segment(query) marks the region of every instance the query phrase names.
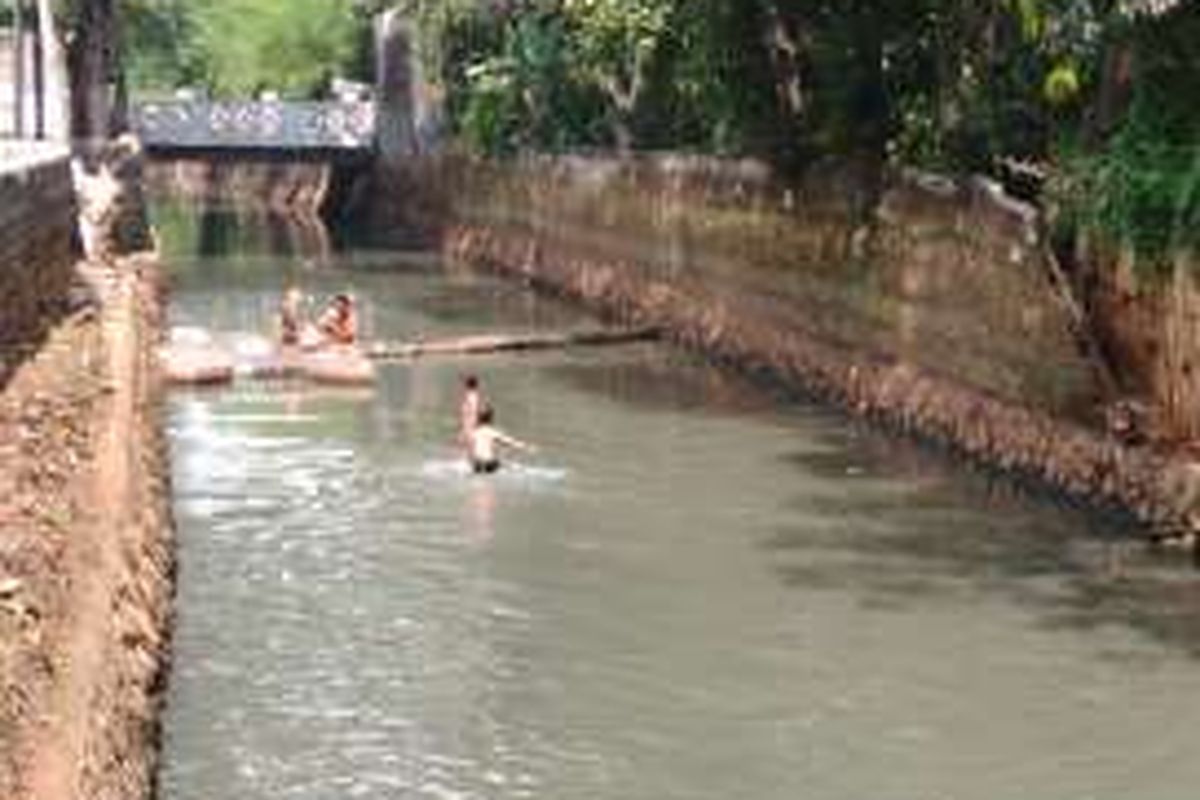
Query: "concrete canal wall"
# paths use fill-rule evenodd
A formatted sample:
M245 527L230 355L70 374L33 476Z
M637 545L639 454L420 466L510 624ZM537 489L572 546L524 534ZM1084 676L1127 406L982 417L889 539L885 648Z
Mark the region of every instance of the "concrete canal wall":
M233 203L258 205L265 209L284 212L296 210L314 214L323 206L331 182L332 166L326 162L292 162L274 158L176 157L154 156L145 164L145 186L151 197L175 197L209 203Z
M342 211L355 203L368 171L365 161L297 157L285 152L273 154L263 152L257 155L212 153L207 155L153 153L146 159L143 169L144 188L151 199L177 199L216 206L232 206L300 217L335 220L341 217Z
M502 164L449 157L384 173L373 211L394 223L437 231L446 252L459 261L488 266L595 306L623 321L664 326L680 342L754 372L761 372L918 435L941 441L984 463L1038 476L1077 496L1121 505L1172 532L1195 524L1199 481L1191 462L1163 449L1127 446L1106 434L1103 371L1085 354L1075 310L1056 284L1045 255L1037 215L983 180L956 185L930 176L898 175L876 195L842 173L817 176L804 186L781 186L761 164L667 157L620 162L588 158L533 158Z
M32 341L43 333L47 321L54 318L53 309L65 297L73 270L72 238L74 229L74 198L66 149L58 147L0 142L0 311L0 344L12 345Z

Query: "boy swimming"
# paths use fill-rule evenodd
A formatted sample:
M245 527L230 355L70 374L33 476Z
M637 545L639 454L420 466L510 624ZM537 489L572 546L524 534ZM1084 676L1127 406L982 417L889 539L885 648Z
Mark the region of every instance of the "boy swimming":
M476 425L471 430L468 437L468 457L472 471L476 474L489 474L497 472L500 468L499 451L501 445L524 451L536 450L533 446L506 434L494 426L495 414L492 408L485 405L479 411Z

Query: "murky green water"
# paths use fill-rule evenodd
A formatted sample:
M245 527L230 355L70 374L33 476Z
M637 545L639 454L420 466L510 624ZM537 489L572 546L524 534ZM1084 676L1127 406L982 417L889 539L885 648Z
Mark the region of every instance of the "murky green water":
M348 392L274 384L174 396L171 417L182 571L161 788L164 800L391 798L540 798L570 800L1101 798L1191 800L1200 778L1190 739L1200 715L1200 594L1194 574L1123 539L1117 524L1065 509L849 423L832 412L781 400L664 346L417 362L386 366L374 391ZM367 305L367 331L388 338L579 324L584 315L513 286L384 255L270 254L288 247L208 221L225 232L204 246L177 234L175 265L174 319L228 329L264 328L285 271L318 293L352 286ZM457 383L465 371L479 371L507 429L540 445L540 452L488 479L463 475L453 445Z

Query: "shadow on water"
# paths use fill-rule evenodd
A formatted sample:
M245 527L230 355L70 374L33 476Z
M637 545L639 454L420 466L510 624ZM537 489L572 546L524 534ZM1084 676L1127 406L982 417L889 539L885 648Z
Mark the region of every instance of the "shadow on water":
M664 355L657 345L624 347L617 351L598 352L590 363L565 364L548 368L546 373L577 391L600 395L646 411L671 412L689 411L710 414L740 414L771 411L778 408L778 398L734 372L709 368L698 356L681 351L670 351ZM602 359L605 369L597 369L596 364Z
M267 254L278 257L303 259L318 264L326 264L344 244L333 237L319 217L297 213L282 213L251 206L236 206L226 203L176 201L153 205L154 224L168 246L168 257L208 258L243 257L253 254Z
M873 491L845 491L795 497L792 504L807 522L774 530L762 543L783 583L799 589L848 593L866 607L906 614L920 604L968 603L985 595L997 595L1027 612L1041 629L1079 632L1121 627L1200 659L1200 583L1178 554L1156 551L1133 532L1133 522L1119 515L1070 507L1047 491L1029 487L1007 476L953 468L945 458L919 445L854 433L834 434L831 449L788 454L781 460L792 468L827 480L874 485ZM896 473L897 459L912 481L889 482L886 475Z
M805 426L805 448L779 456L782 480L789 474L815 477L822 491L797 490L788 512L798 523L774 530L762 543L781 581L796 588L846 593L873 609L905 614L920 604L968 603L995 595L1022 609L1044 630L1091 631L1117 626L1200 659L1200 582L1180 554L1154 550L1140 534L1137 523L1123 513L1079 507L1043 484L971 465L932 444L890 435L867 423L792 397L792 421L807 415L839 424ZM789 393L732 372L700 368L701 359L686 353L641 359L628 349L614 355L604 370L587 363L552 367L547 372L570 387L652 412L696 411L707 414L776 413Z

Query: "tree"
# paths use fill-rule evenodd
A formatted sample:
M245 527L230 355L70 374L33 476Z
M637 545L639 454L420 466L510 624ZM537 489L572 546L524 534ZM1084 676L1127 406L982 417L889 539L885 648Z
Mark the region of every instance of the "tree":
M120 56L118 0L66 0L62 9L64 19L62 25L66 32L67 60L71 94L71 132L74 137L87 140L107 137L116 132L124 125L119 99L122 78Z
M563 0L562 9L572 34L572 68L581 80L601 88L608 102L607 114L618 152L628 153L634 145L633 124L644 96L650 70L673 17L676 4L671 0Z
M249 96L266 89L299 99L321 92L331 75L361 72L367 61L362 52L369 47L370 13L376 8L368 3L352 4L339 0L161 0L122 0L125 6L124 30L131 78L140 89L168 89L183 85L200 85L221 96Z

